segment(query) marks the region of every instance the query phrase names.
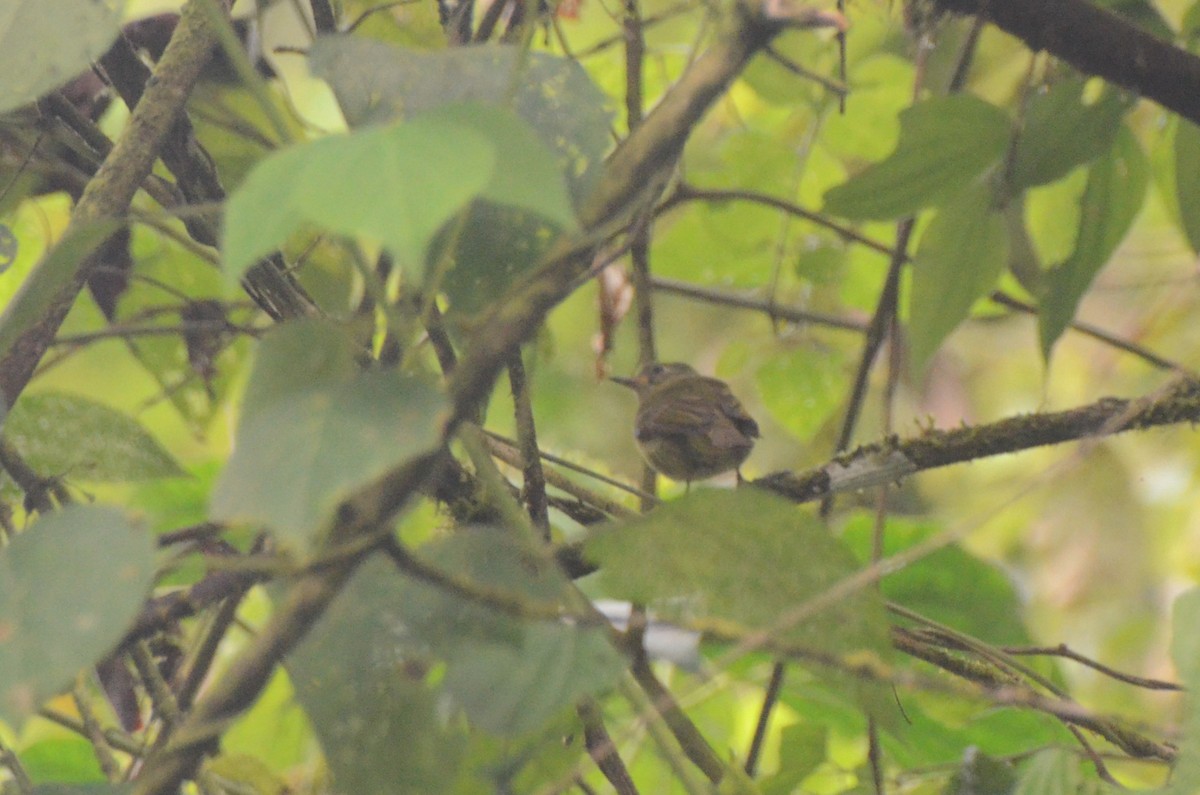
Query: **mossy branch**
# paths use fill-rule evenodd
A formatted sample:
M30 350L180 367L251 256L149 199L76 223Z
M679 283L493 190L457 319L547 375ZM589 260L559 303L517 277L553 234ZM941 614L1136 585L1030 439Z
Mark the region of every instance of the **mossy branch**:
M993 456L1067 442L1101 438L1125 431L1200 421L1200 380L1181 376L1162 390L1136 400L1107 398L1074 409L1013 417L985 425L944 430L931 430L911 439L894 438L857 448L816 469L803 472L779 471L752 482L754 486L766 489L797 502L810 502L830 494L893 482L918 472Z
M136 192L151 171L159 153L216 43L205 22L205 14L194 0L183 9L179 23L125 129L85 189L74 210L63 239L68 241L97 224L124 216ZM0 353L0 399L5 407L11 407L27 384L87 280L92 258L86 257L72 272L64 276L45 267L34 271L0 319L0 332L12 342ZM29 323L22 328L4 328L12 323ZM227 15L230 3L222 0L220 6Z

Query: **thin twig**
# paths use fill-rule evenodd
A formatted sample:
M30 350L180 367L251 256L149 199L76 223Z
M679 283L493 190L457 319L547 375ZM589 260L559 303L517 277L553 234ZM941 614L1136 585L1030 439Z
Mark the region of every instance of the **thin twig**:
M726 772L724 763L680 707L671 693L657 678L644 654L636 657L631 669L634 678L656 711L661 715L687 757L714 784L720 783Z
M222 602L191 657L190 663L186 668L186 674L178 690L177 700L181 709L186 710L191 707L203 681L211 669L221 642L235 622L237 611L243 599L250 589L251 583L247 580Z
M1076 331L1117 349L1137 356L1156 368L1186 373L1190 370L1179 363L1164 357L1136 343L1121 338L1092 324L1076 320L1070 323L1070 327ZM1038 315L1037 308L1002 291L998 290L990 294L989 298L994 303L1026 314Z
M704 287L660 276L651 276L651 284L657 291L694 298L716 305L729 306L762 312L772 319L795 323L806 323L844 331L864 332L867 328L866 322L836 316L805 309L784 305L771 301L739 295L726 291Z
M605 484L626 492L640 499L655 497L625 483L543 450L539 452L542 460L581 474ZM552 476L547 472L547 479L556 487L599 508L605 512L620 517L635 514L625 507L607 500L589 491L583 490L568 480L552 480ZM491 442L496 442L509 448L515 452L519 450L518 443L501 435L485 430L485 434ZM492 452L510 465L519 466L517 461L505 455L501 449L493 446Z
M1052 647L1004 647L1003 652L1013 655L1041 655L1062 657L1082 664L1115 680L1145 689L1167 691L1183 691L1185 687L1172 682L1141 677L1121 672L1072 650L1065 643Z
M1113 777L1103 759L1080 729L1075 726L1068 724L1066 727L1082 748L1084 754L1091 762L1099 778L1120 790L1127 789Z
M115 728L110 727L103 729L104 739L112 748L139 759L144 756L147 750L145 744ZM84 737L88 737L88 729L81 720L47 707L43 707L36 713L41 717Z
M105 732L89 703L83 685L82 674L76 681L71 693L81 721L84 735L89 739L95 756L104 775L110 783L121 780L121 769L106 738Z
M0 741L0 767L6 768L12 776L18 795L32 795L34 788L32 781L17 755Z
M763 51L767 56L784 68L796 75L817 83L827 90L839 97L839 102L844 104L844 98L849 92L844 77L839 82L807 69L781 54L774 46L769 46Z
M772 708L778 701L786 673L786 669L782 662L777 662L773 665L770 678L764 695L763 704L760 708L752 740L747 753L744 768L747 774L752 778L756 775L758 763L765 744Z
M619 795L637 795L638 791L628 771L604 725L602 712L594 699L585 698L577 705L576 709L584 728L585 745L592 759Z

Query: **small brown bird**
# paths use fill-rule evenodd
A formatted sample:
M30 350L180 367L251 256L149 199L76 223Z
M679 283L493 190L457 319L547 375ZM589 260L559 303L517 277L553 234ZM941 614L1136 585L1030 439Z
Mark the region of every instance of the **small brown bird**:
M739 468L748 456L759 433L758 425L746 412L725 382L698 374L691 366L681 363L650 363L633 378L611 377L613 381L633 389L638 395L639 405L635 420L635 436L642 454L653 469L675 480L689 483Z

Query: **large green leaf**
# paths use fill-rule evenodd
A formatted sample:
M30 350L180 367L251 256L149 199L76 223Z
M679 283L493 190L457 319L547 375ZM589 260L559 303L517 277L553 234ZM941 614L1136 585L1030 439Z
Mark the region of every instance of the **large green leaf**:
M660 610L681 609L690 614L732 621L750 631L768 631L772 636L826 654L872 653L883 659L889 653L888 633L881 599L874 589L862 589L838 599L798 623L781 621L803 604L815 599L859 568L850 550L810 513L773 496L749 488L735 491L706 490L663 505L643 517L598 531L587 543L587 555L601 565L601 580L608 595L641 603L654 603ZM868 708L874 706L874 690L853 688L856 698L866 698Z
M909 311L911 355L913 370L920 371L951 331L967 318L974 303L993 289L1008 259L1008 238L1004 217L992 208L992 190L986 181L978 183L951 203L939 209L922 236L915 255Z
M341 235L364 236L383 243L403 266L413 269L422 261L427 243L435 231L489 184L496 164L496 149L485 136L468 126L446 119L426 116L407 123L368 128L348 135L328 137L281 150L257 164L230 198L226 210L223 244L225 261L232 277L237 277L258 259L279 247L306 223Z
M567 175L576 204L586 196L598 177L603 155L610 146L608 100L576 61L512 46L490 45L432 51L403 48L361 37L333 36L319 38L310 51L310 64L314 74L330 83L347 120L353 126L399 118L405 120L448 103L467 102L510 104L513 110L539 135L545 146L555 153L562 173Z
M122 3L91 0L8 0L0 5L0 73L6 76L0 83L0 113L28 103L71 80L74 76L89 69L92 62L99 59L115 39L120 29Z
M846 362L840 351L832 348L819 349L805 345L771 357L755 375L760 397L773 419L802 440L810 440L825 423L844 397L844 381Z
M574 225L570 199L564 181L548 152L522 120L499 108L476 104L468 106L451 106L441 111L489 135L498 148L498 163L493 179L462 220L447 224L429 247L427 258L429 269L443 278L427 287L445 292L450 302L450 311L458 315L475 313L508 288L518 275L534 267L553 243L560 229Z
M583 695L599 692L611 686L624 665L603 628L574 626L554 620L518 620L502 611L462 598L443 589L409 580L400 608L411 639L447 662L445 686L473 723L496 734L517 735L533 731L548 723ZM527 551L503 530L474 526L422 549L422 558L443 571L452 572L488 589L495 589L542 609L563 603L568 584L554 564Z
M1095 102L1085 103L1083 98L1086 81L1082 78L1071 78L1055 84L1046 91L1035 95L1029 104L1022 131L1015 150L1010 176L1010 191L1017 192L1061 178L1078 166L1096 158L1110 148L1120 128L1120 120L1131 105L1115 89L1107 89Z
M352 492L415 457L430 451L438 444L447 409L444 395L429 384L391 369L353 374L352 353L339 329L316 322L299 322L278 328L266 339L253 368L235 449L214 490L211 506L212 517L226 521L264 524L295 540L307 539L327 522L338 503Z
M105 778L97 760L95 750L90 742L81 737L52 737L35 742L21 751L19 757L22 765L32 782L52 782L60 784L80 784L104 782Z
M884 597L938 622L993 644L1002 645L1029 645L1032 641L1022 620L1022 604L1011 580L1002 570L957 546L950 545L882 578L881 587ZM891 517L884 531L884 556L895 555L938 532L937 526ZM843 531L843 540L866 562L872 547L874 517L858 513Z
M434 795L454 787L467 738L438 717L437 693L423 682L420 660L405 661L411 645L397 614L403 599L403 582L392 565L377 557L364 565L286 662L297 700L310 717L339 792L385 795L389 793L417 793Z
M0 551L0 718L16 722L36 709L43 700L68 683L73 675L97 661L120 639L149 590L154 575L154 545L148 534L133 529L120 511L100 506L72 506L42 518Z
M1047 272L1039 319L1039 334L1043 356L1047 359L1054 344L1073 318L1079 302L1102 266L1108 261L1132 224L1144 202L1149 175L1149 164L1135 137L1126 129L1122 129L1113 149L1092 166L1081 202L1080 227L1073 252L1068 260Z
M1174 139L1175 169L1175 188L1179 209L1182 228L1193 251L1200 252L1200 127L1185 119L1180 118L1176 127Z
M897 149L885 160L868 168L826 193L824 211L855 219L892 219L912 214L924 208L941 204L963 191L1002 157L1010 135L1010 121L1003 111L971 95L962 94L926 100L904 111L900 116L901 132Z
M419 276L427 247L436 231L475 197L528 210L567 228L575 222L563 177L551 155L528 124L505 110L476 103L445 106L410 121L369 128L285 149L258 164L230 200L226 216L224 244L227 265L235 277L259 257L280 246L307 223L342 235L361 236L382 242L402 266Z
M441 264L446 257L449 266L439 284L430 286L442 290L450 301L448 311L461 317L476 313L493 301L522 273L536 265L555 240L555 228L545 220L525 210L478 200L472 205L461 228L455 222L446 226L430 246L428 260L431 267Z
M550 149L540 140L534 126L507 109L476 102L463 104L447 105L431 113L438 118L450 120L485 136L496 149L496 164L489 181L480 194L480 198L529 211L567 228L574 226L575 220L563 173L555 162Z
M36 393L22 396L10 413L4 427L4 437L38 473L92 482L114 482L142 480L183 475L184 471L178 463L137 421L118 411L80 396L57 393Z
M435 712L434 695L413 671L424 670L431 656L447 664L440 685L473 724L498 735L513 736L539 730L582 696L610 687L623 665L602 627L578 627L552 619L519 620L509 613L404 576L382 561L364 567L327 621L291 659L298 693L313 717L318 733L353 732L336 720L332 727L322 727L323 716L359 714L350 704L375 704L383 691L400 685L412 710ZM568 586L551 562L537 560L503 531L492 528L464 528L451 537L422 549L422 558L439 569L488 590L544 608L560 604ZM387 713L397 707L382 704L369 710L381 727L406 718ZM430 775L438 773L436 759L408 763L425 766Z

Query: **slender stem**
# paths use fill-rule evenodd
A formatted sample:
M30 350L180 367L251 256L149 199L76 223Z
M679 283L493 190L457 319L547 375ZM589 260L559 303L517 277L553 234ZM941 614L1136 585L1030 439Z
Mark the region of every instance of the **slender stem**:
M771 675L764 696L763 705L760 709L751 743L746 758L744 769L751 778L756 775L758 765L765 742L771 714L774 706L778 701L786 673L785 665L782 661L778 661L773 665Z
M507 369L514 402L515 421L523 475L522 496L534 527L541 533L543 541L547 543L551 542L551 531L548 510L545 475L542 469L532 405L532 401L525 370L520 351L510 356Z
M713 784L719 784L726 774L725 765L694 724L683 711L671 693L657 678L644 654L636 655L631 669L634 679L648 698L653 711L662 717L688 758Z
M72 694L85 735L92 744L94 754L105 777L111 782L119 781L121 777L121 768L108 742L103 728L91 707L84 689L82 675L76 681Z
M638 791L628 771L604 725L602 712L594 699L585 698L577 705L576 709L584 728L585 745L591 757L614 789L620 795L637 795Z
M18 795L32 795L34 788L32 781L24 767L15 753L1 742L0 745L0 767L6 768L12 776Z

